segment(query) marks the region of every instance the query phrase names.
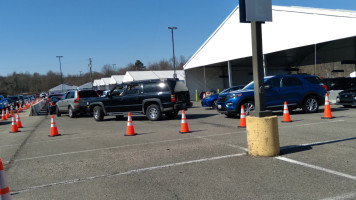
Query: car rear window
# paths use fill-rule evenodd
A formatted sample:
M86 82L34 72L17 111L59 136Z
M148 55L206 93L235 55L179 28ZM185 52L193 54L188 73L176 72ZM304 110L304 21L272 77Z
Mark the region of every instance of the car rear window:
M317 77L309 76L311 77L303 77L304 79L313 84L318 84L322 83L320 79Z
M183 81L177 81L175 86L174 91L177 92L188 91L188 89L184 83Z
M85 90L83 91L79 91L79 97L82 98L94 97L98 97L98 95L96 91L92 90Z

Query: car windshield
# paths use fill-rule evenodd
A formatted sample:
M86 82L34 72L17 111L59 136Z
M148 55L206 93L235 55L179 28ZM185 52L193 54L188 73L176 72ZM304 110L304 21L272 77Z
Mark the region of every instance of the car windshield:
M254 82L252 81L242 89L246 89L253 90L254 88ZM272 77L265 77L264 79L264 83L265 82L271 78Z

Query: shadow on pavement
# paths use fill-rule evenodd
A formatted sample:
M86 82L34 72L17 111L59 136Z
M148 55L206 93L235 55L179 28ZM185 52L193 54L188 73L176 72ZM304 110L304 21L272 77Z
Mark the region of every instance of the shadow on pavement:
M348 138L336 140L331 141L321 142L304 145L293 145L282 147L280 149L280 154L283 155L300 152L310 150L312 149L312 146L318 146L322 145L329 144L346 141L351 140L355 140L356 138L356 137L351 137L353 138Z

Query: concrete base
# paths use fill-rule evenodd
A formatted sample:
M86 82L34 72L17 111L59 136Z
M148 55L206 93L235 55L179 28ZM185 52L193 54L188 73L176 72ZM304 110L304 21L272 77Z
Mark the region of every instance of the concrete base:
M280 154L279 134L278 129L278 120L277 116L264 117L260 117L246 116L247 132L248 154L252 156L256 156L269 157L276 156Z

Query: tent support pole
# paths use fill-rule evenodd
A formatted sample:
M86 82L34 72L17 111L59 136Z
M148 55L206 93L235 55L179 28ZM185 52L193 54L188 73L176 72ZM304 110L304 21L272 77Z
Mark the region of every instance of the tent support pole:
M228 61L228 75L229 83L229 87L232 87L232 74L231 63L232 62Z

